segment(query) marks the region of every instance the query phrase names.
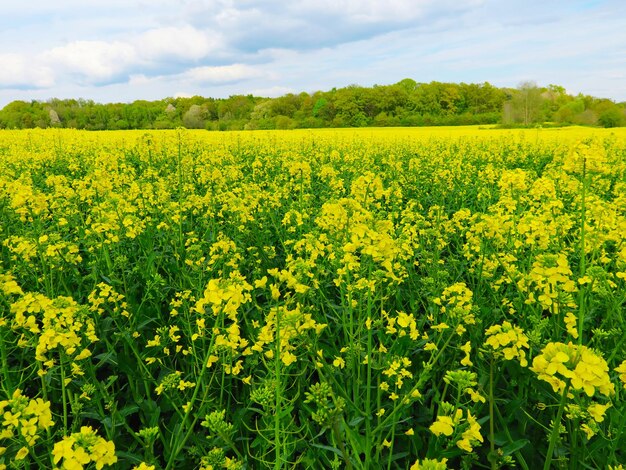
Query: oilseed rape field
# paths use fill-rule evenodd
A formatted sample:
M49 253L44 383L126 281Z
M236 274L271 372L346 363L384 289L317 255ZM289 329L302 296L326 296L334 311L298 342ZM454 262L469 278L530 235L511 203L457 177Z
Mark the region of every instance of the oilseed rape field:
M440 469L505 468L622 469L626 459L626 130L574 129L503 130L472 128L334 130L214 133L188 130L97 132L51 129L0 133L0 468L129 469Z

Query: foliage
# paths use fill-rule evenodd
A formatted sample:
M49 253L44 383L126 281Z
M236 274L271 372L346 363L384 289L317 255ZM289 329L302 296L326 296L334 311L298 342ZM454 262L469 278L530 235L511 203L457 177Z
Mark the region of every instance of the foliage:
M59 127L94 130L137 129L172 129L181 126L192 129L228 130L255 129L278 129L332 127L443 125L489 124L498 122L505 93L489 84L419 83L406 79L396 84L370 87L351 86L324 92L290 94L272 99L250 96L235 95L224 99L205 98L198 96L187 98L168 98L156 101L137 101L125 104L119 103L101 104L88 100L79 99L36 101L29 102L15 101L0 111L0 127L9 129Z
M256 130L337 127L360 127L437 126L491 124L501 123L506 127L529 126L552 121L558 124L599 125L606 127L618 127L626 122L626 109L608 100L584 96L572 97L561 87L554 85L542 89L532 82L524 82L515 90L497 88L488 83L478 84L432 83L418 83L409 78L392 85L364 87L354 85L325 92L290 94L272 99L250 96L235 95L225 99L204 98L200 96L128 103L100 104L80 99L23 102L15 100L0 111L0 127L9 129L59 127L94 130L139 129L173 129L180 126L192 129L227 130Z

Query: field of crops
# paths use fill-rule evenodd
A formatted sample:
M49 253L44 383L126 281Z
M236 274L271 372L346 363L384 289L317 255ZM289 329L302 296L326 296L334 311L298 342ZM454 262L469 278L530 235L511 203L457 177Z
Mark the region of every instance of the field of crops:
M130 131L93 133L58 129L0 132L0 468L233 469L426 469L515 468L622 469L626 456L626 130L543 129L506 131L472 128L437 128L215 133L179 130L158 132Z

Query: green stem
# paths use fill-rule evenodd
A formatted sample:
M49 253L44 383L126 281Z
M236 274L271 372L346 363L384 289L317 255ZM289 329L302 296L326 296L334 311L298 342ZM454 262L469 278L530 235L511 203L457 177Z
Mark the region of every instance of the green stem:
M367 364L366 395L365 409L366 419L366 440L364 461L365 467L369 469L371 456L370 456L372 424L371 422L372 416L371 390L372 386L372 364L373 338L371 326L368 330L367 347Z
M8 362L8 358L6 348L5 346L7 341L5 338L0 338L0 355L2 362L2 374L3 382L7 388L9 390L13 391L14 389L9 373Z
M586 272L585 232L586 216L586 190L587 186L586 169L586 161L584 158L583 163L582 183L581 206L581 217L580 240L580 278L584 277ZM584 284L579 288L579 303L578 330L578 341L579 345L582 345L583 335L583 325L585 314L585 287Z
M64 361L62 355L60 355L60 362L61 384L62 399L63 413L63 435L67 435L67 424L68 420L67 403L67 393L65 381Z
M489 424L490 454L490 458L491 466L492 470L496 470L498 467L497 463L497 459L495 447L495 431L494 420L495 420L494 409L494 360L492 356L490 363L490 371L489 394Z
M193 393L183 417L180 427L181 431L183 431L190 415L200 389L202 385L205 372L207 368L206 365L212 349L210 346L205 355L203 363L204 365L197 380ZM186 433L180 441L176 438L171 447L171 452L165 470L171 469L174 462L174 460L190 436L197 418L196 418ZM206 398L206 389L204 395Z
M549 470L551 465L553 455L555 446L558 439L561 421L569 388L569 383L564 389L559 406L556 419L554 423L550 438L549 446L544 465L543 470Z
M346 465L346 469L350 470L354 469L353 468L352 464L347 454L343 438L342 439L339 423L339 419L335 418L332 428L333 434L335 437L336 441L343 458Z
M393 445L395 438L395 424L392 428L391 435L391 445L389 449L389 455L388 459L387 470L391 470L392 461L393 453Z
M275 321L276 325L276 336L274 358L274 369L275 391L275 404L274 429L275 461L274 466L275 470L279 470L281 467L281 456L280 433L281 385L279 380L281 371L280 360L280 308L277 308Z

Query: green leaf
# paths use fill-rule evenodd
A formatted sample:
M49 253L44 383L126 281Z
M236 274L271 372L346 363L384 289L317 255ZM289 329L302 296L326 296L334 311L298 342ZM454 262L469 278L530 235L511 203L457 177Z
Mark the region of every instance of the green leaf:
M508 456L518 451L531 442L527 439L522 439L515 441L501 448L504 456Z
M157 403L152 400L144 400L138 404L143 414L143 419L145 420L147 427L153 427L158 426L160 422L160 418L161 410Z
M316 444L312 443L311 446L317 448L329 451L334 453L343 458L343 455L340 450L335 447L320 444Z

